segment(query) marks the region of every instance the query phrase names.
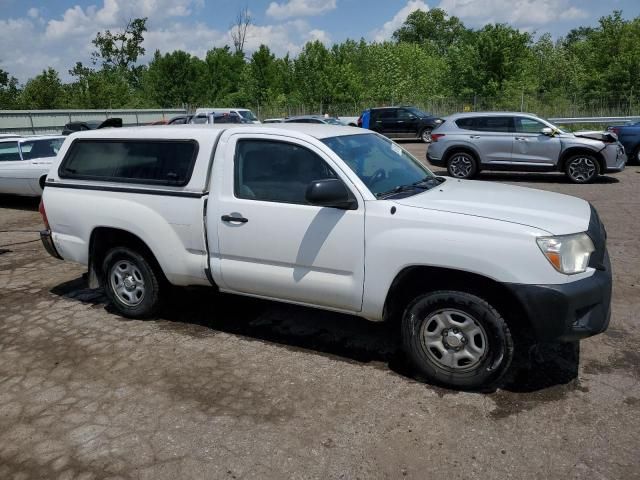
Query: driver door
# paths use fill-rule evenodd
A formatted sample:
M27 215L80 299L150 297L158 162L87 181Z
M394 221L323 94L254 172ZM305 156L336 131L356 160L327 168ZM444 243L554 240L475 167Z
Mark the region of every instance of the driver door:
M17 194L32 194L33 192L29 184L29 161L23 161L19 151L18 141L10 141L8 142L0 142L0 193Z
M557 164L561 149L561 142L559 137L554 137L546 135L540 131L548 125L534 119L526 117L515 117L515 132L512 153L512 162L521 164L525 163L542 166L553 166Z
M217 192L218 200L211 203L218 210L207 215L207 231L217 231L217 243L210 236L211 268L215 272L219 271L222 280L220 288L227 291L321 306L354 313L361 310L364 279L364 202L359 194L315 145L285 137L275 140L273 134L266 138L258 135L234 134L225 147L224 164L217 184L211 187L211 192ZM305 199L306 188L312 180L337 177L342 179L359 202L356 211L309 205Z

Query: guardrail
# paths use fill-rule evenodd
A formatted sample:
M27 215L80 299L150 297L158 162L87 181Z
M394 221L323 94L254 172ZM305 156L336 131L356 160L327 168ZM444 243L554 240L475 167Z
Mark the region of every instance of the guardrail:
M122 118L124 126L142 125L169 118L178 115L186 113L185 109L116 109L114 110L0 110L0 133L33 134L60 133L66 123L74 121L105 120L112 117Z
M549 118L548 120L553 123L564 124L587 124L591 123L596 124L605 124L624 123L632 121L640 121L640 117L636 116L637 117L583 117Z

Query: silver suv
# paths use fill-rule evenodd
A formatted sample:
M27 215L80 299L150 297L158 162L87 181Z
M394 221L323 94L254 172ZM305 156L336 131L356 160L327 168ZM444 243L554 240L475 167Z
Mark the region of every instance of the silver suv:
M455 114L445 118L443 123L432 132L432 143L427 150L427 160L434 165L446 167L450 175L457 178L472 178L481 170L551 171L563 171L573 183L587 183L593 181L599 174L623 171L627 160L624 148L613 134L606 132L585 132L567 133L545 120L531 114L503 112L474 112L476 113Z

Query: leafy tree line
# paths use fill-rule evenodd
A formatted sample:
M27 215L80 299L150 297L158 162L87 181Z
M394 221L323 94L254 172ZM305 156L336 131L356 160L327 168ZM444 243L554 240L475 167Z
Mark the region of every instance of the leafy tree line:
M597 27L581 27L554 41L548 33L537 37L504 24L488 24L479 29L468 28L457 18L440 9L412 12L390 41L381 43L350 40L328 47L317 41L307 43L297 57L277 57L266 44L247 57L243 51L244 38L230 46L211 48L202 59L180 50L167 53L156 52L146 66L137 61L146 53L143 46L147 19L133 19L120 32L100 31L92 42L95 49L90 67L78 62L70 71L73 81L62 83L59 73L50 67L22 85L7 72L0 70L0 109L189 107L194 106L269 106L283 110L289 105L308 105L318 113L340 106L353 106L353 111L365 105L448 99L474 104L491 98L493 108L507 108L527 97L543 98L545 102L599 101L603 97L631 102L640 92L640 16L626 21L619 10L600 19ZM249 17L239 18L245 36L251 27Z

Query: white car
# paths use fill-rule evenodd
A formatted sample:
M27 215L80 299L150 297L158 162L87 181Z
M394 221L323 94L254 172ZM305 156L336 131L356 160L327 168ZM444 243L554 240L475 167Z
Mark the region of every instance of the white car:
M245 122L249 123L260 124L261 122L251 110L244 108L210 108L206 107L196 109L195 115L206 114L218 114L231 113L236 114L243 118Z
M511 186L437 177L399 145L370 130L340 126L299 124L241 125L202 125L131 128L77 133L64 144L48 176L41 206L45 229L40 236L50 255L89 266L90 287L102 285L116 312L137 319L157 314L168 285L203 285L231 293L299 304L356 315L372 321L394 322L414 367L434 382L457 388L476 388L495 384L507 370L516 349L527 352L527 340L574 341L605 331L609 323L612 276L605 243L606 235L595 209L586 201L561 194Z
M62 136L32 136L17 138L0 138L0 193L30 196L40 196L43 190L44 182L52 162L66 138Z

